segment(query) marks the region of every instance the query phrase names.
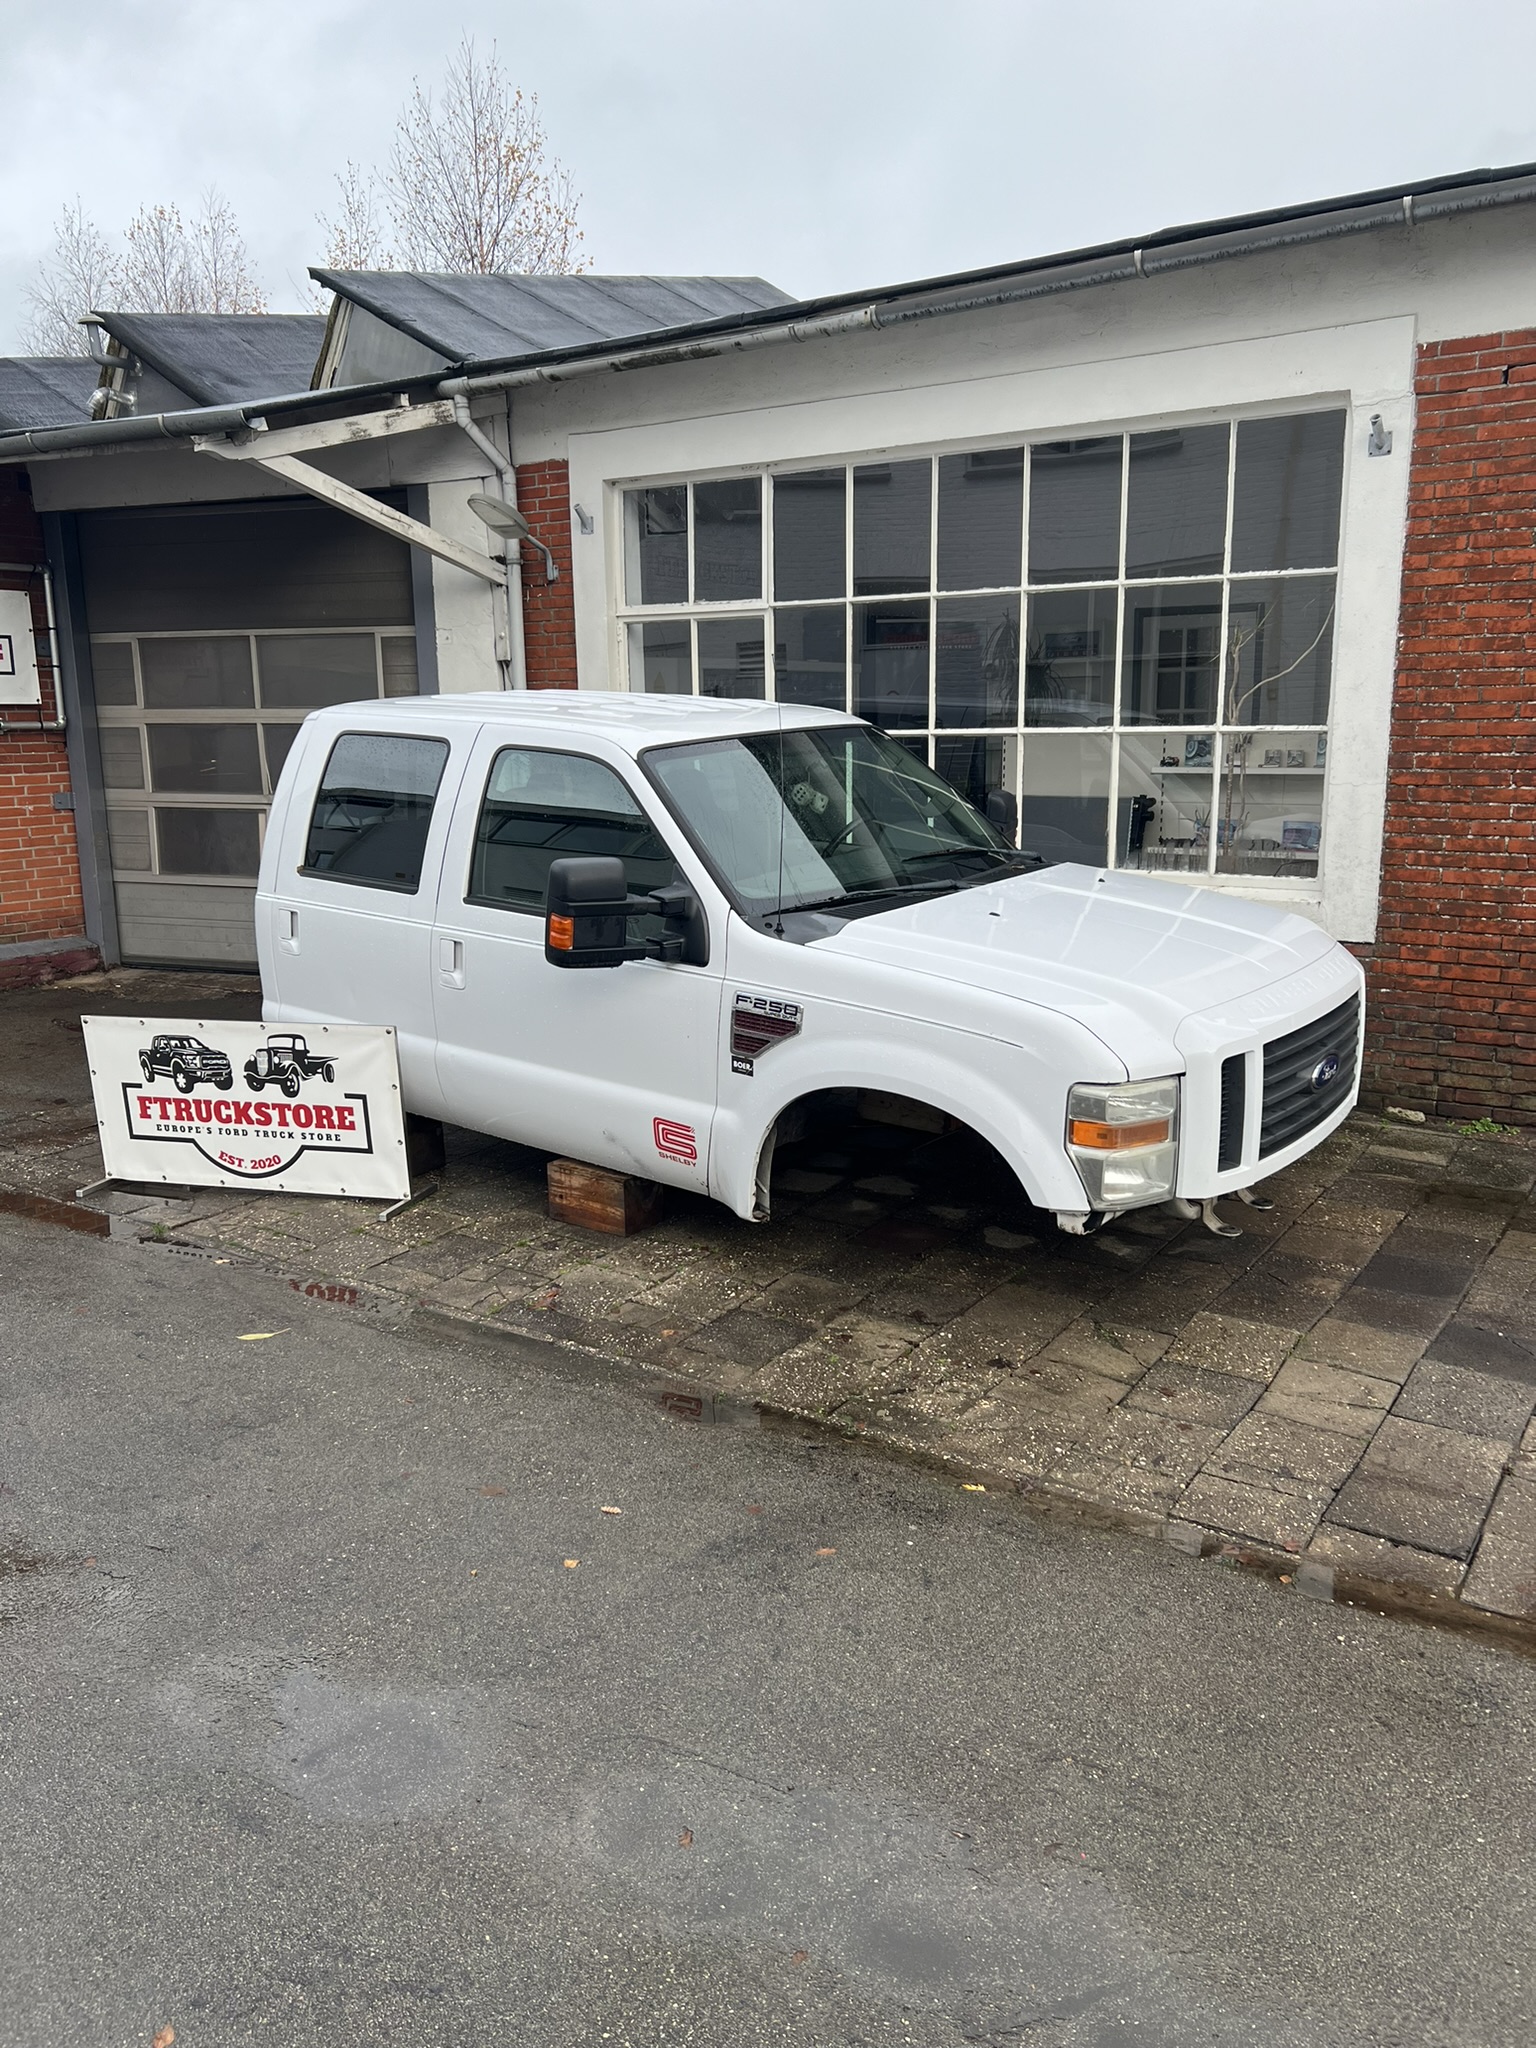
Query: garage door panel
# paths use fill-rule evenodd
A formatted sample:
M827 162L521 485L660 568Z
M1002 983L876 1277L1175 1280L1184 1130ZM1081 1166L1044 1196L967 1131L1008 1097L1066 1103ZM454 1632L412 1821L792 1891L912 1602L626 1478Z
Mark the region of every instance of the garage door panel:
M125 958L145 963L202 964L255 969L254 887L222 884L117 880L116 891L121 947Z

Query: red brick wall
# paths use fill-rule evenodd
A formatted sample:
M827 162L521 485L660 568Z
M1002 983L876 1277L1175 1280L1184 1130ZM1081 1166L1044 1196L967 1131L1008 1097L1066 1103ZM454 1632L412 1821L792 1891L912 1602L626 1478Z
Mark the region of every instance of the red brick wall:
M546 584L543 557L526 545L521 552L527 678L529 688L577 688L575 618L571 576L571 523L568 464L554 460L516 467L517 503L535 534L550 549L559 568L559 580Z
M36 715L30 707L0 706L0 746L0 945L80 935L83 931L83 911L73 815L53 807L53 795L70 791L65 736L36 729ZM42 565L44 544L23 471L0 469L0 562ZM0 587L30 590L43 681L42 717L50 721L58 715L54 675L45 660L47 613L40 575L29 577L25 570L0 569ZM14 963L7 963L7 982L22 973Z
M1439 1113L1536 1125L1536 617L1536 330L1441 342L1419 350L1416 425L1411 473L1378 937L1369 965L1372 1010L1364 1079L1371 1097Z

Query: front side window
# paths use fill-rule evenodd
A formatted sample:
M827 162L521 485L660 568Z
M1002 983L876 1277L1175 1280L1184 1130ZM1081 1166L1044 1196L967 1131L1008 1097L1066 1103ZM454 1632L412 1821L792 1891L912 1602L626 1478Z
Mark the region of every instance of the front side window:
M1183 874L1306 878L1318 874L1331 703L1345 414L1336 410L1205 423L626 490L625 628L632 690L753 698L847 710L899 738L977 804L1002 791L1016 811L1020 846L1046 857Z
M549 867L556 858L599 855L622 859L631 893L643 894L676 881L673 857L622 780L606 765L585 756L510 746L499 751L493 761L477 825L467 901L543 915Z
M309 874L407 893L417 892L436 795L449 751L446 740L393 734L349 733L334 743L315 801L307 838L304 869Z

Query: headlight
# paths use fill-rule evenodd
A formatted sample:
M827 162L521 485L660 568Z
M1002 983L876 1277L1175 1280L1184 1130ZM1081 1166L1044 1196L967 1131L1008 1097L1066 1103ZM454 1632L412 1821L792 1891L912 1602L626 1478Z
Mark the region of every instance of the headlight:
M1149 1082L1118 1084L1080 1084L1069 1090L1066 1143L1093 1207L1107 1210L1149 1203L1172 1195L1176 1170L1179 1085L1176 1076Z

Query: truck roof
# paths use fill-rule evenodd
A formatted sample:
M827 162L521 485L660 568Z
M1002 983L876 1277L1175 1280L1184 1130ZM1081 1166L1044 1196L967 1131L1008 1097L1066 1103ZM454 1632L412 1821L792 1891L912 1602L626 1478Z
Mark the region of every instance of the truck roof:
M498 725L524 730L539 728L601 736L631 754L656 743L732 737L751 732L853 723L847 713L811 706L604 691L559 689L509 692L484 692L379 700L331 706L310 715L315 722L350 729L386 730L396 724L421 726L422 721Z

